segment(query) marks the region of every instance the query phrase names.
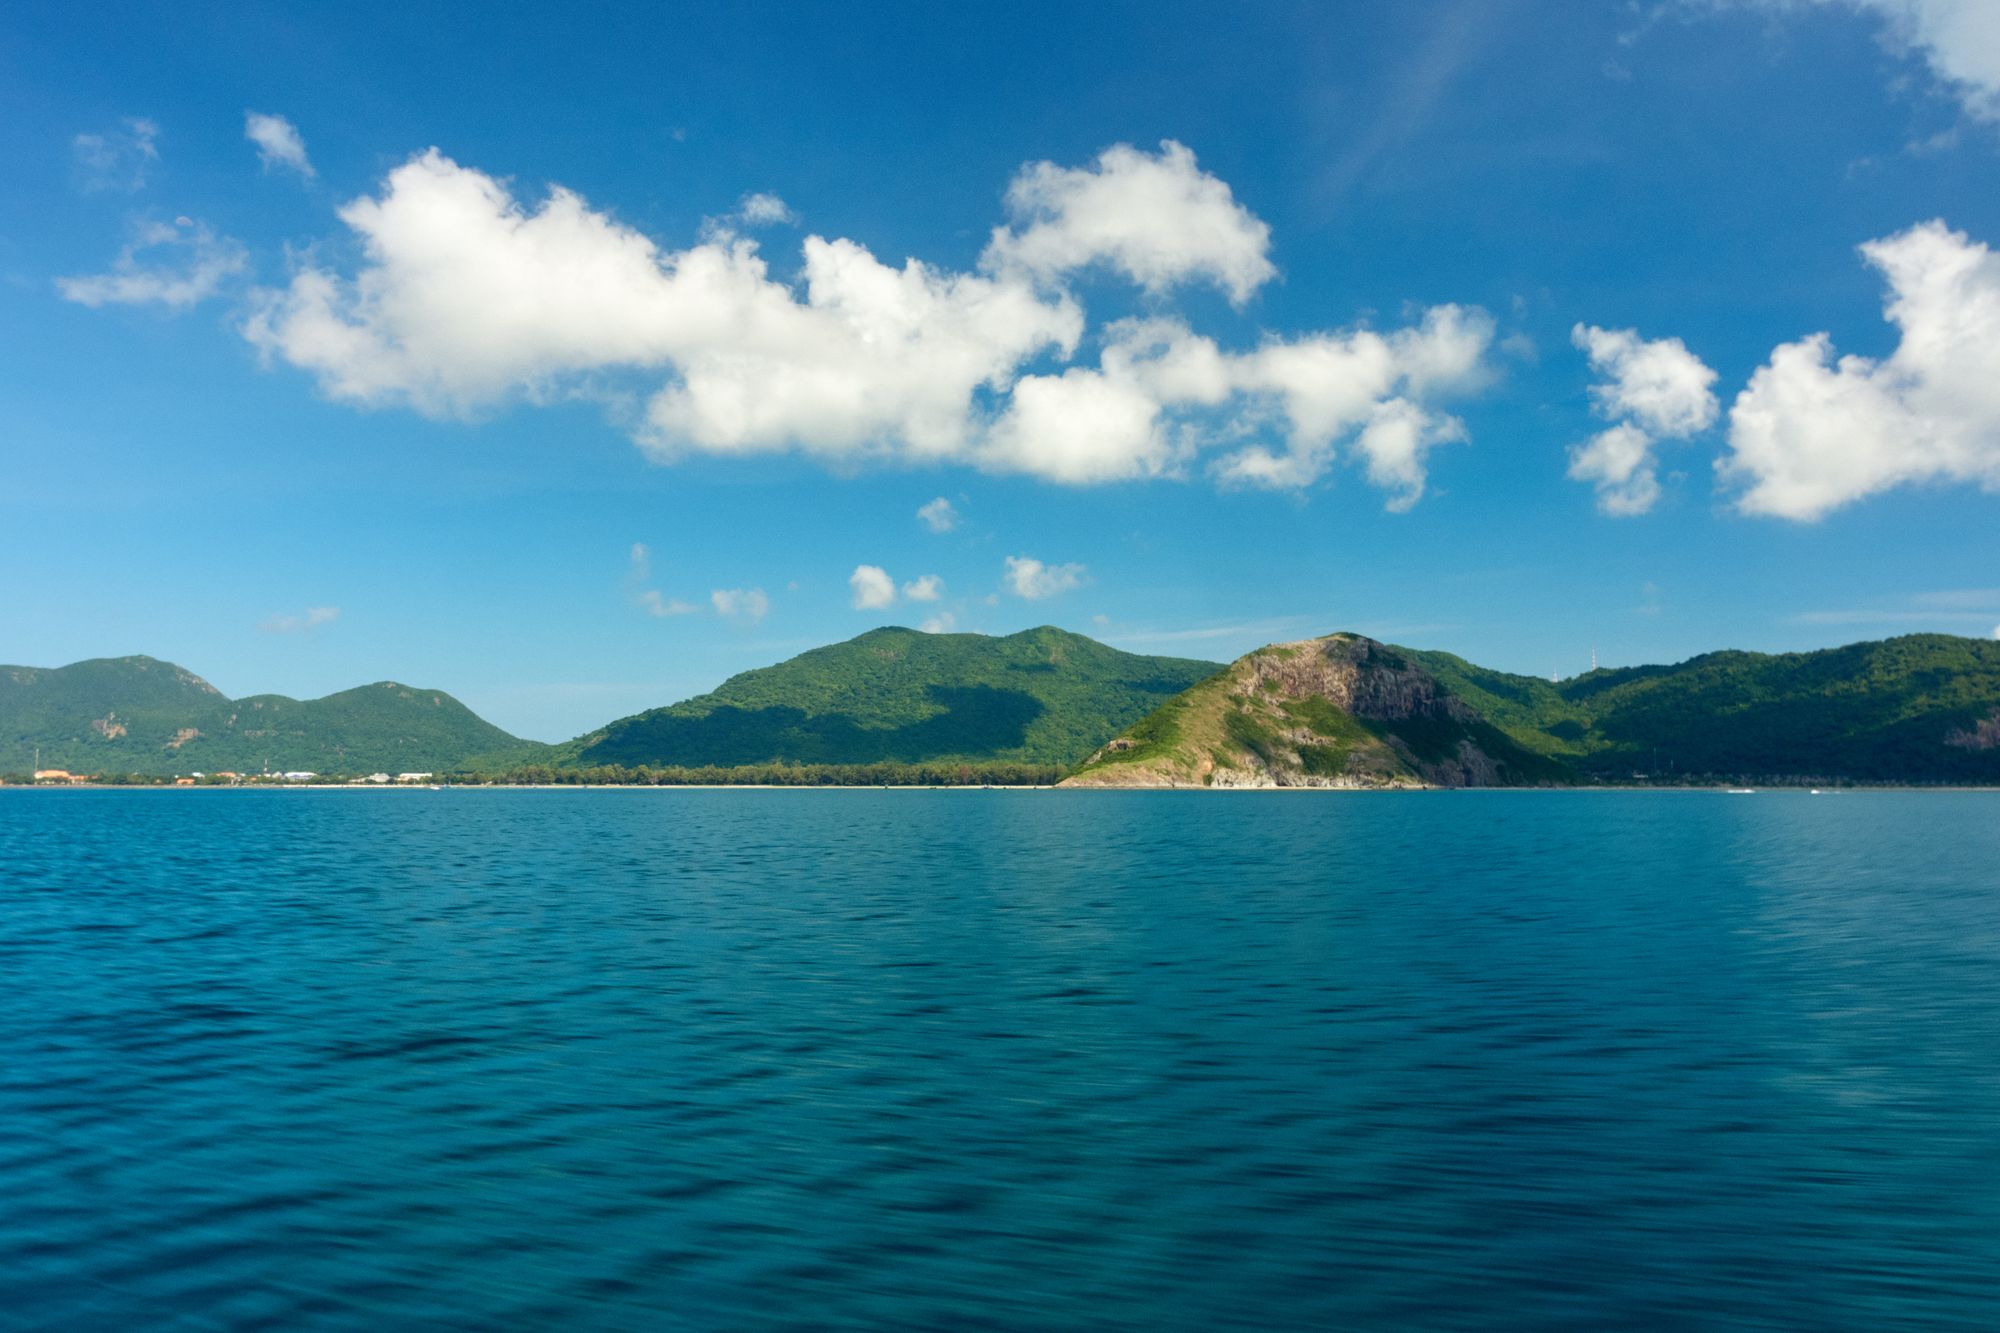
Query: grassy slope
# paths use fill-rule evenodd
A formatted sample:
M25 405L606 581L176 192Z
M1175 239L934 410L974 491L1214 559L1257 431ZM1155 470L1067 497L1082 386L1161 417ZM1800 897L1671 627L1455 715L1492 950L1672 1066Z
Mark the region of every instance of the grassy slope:
M562 761L581 764L734 765L778 761L839 764L952 760L1071 764L1165 699L1216 669L1213 663L1129 654L1051 626L999 638L970 634L935 635L888 627L732 678L710 694L617 721L562 748Z
M2000 711L2000 642L1926 633L1808 653L1770 655L1732 651L1707 654L1677 665L1597 671L1558 683L1488 671L1441 652L1409 653L1523 745L1566 760L1589 774L1620 777L1639 770L1653 775L1834 778L1854 780L2000 782L2000 749L1975 749L1946 742Z
M383 682L308 701L267 694L232 701L194 674L149 657L90 660L56 669L0 667L0 771L27 772L40 745L42 766L77 771L161 775L201 771L312 770L322 772L410 771L490 762L494 766L533 760L548 748L514 737L480 718L448 694Z
M1510 782L1557 782L1568 776L1560 764L1521 746L1489 723L1432 716L1380 719L1358 717L1317 694L1291 696L1256 681L1259 659L1283 659L1318 650L1321 640L1260 648L1171 700L1126 731L1119 746L1101 749L1071 775L1077 785L1229 785L1268 771L1286 783L1342 785L1413 785L1435 777L1426 766L1449 763L1466 740L1500 762ZM1399 649L1370 644L1363 659L1381 670L1405 671L1413 664Z

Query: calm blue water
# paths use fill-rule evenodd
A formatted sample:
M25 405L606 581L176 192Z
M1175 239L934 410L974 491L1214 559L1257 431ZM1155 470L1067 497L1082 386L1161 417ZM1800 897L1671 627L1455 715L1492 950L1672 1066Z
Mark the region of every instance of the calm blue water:
M994 1328L1993 1327L2000 1319L2000 796L1977 794L1440 793L1395 795L958 792L13 792L0 801L0 1323L65 1328Z

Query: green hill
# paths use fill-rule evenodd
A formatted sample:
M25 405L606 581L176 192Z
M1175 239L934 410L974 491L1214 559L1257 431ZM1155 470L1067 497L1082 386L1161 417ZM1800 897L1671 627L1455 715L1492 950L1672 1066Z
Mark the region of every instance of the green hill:
M1216 668L1209 662L1129 654L1051 626L1000 637L882 628L731 679L710 694L622 719L562 747L562 762L584 765L724 766L784 762L812 764L920 763L941 760L1074 764L1113 734Z
M1707 654L1676 665L1600 670L1559 682L1493 672L1442 652L1409 651L1412 657L1521 745L1570 765L1589 778L1708 779L2000 783L2000 642L1936 634L1920 634L1812 652L1775 655L1732 651Z
M448 694L384 681L305 702L273 694L230 700L203 679L171 663L137 656L92 660L52 669L0 666L0 772L27 773L39 748L42 767L82 772L159 776L192 772L305 770L328 773L398 772L470 767L503 767L540 758L549 747L517 738L481 719Z
M1098 750L1063 786L1160 787L1352 787L1530 785L1571 780L1565 766L1527 748L1489 723L1405 652L1358 635L1339 634L1258 649L1186 691Z

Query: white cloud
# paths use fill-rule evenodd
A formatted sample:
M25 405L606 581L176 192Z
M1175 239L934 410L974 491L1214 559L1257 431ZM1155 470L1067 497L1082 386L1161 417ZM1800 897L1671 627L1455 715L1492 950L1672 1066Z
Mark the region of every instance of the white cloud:
M1711 387L1718 376L1677 338L1645 340L1633 329L1614 330L1578 324L1572 329L1572 342L1586 353L1591 366L1603 379L1589 389L1595 412L1615 424L1570 451L1569 478L1595 484L1600 512L1619 517L1648 513L1661 495L1654 447L1662 439L1683 439L1713 427L1720 408Z
M1824 332L1778 347L1740 393L1730 411L1729 452L1716 463L1723 482L1744 487L1735 504L1743 513L1810 520L1871 494L1907 484L1972 483L2000 492L2000 260L1986 246L1934 220L1859 247L1865 259L1883 273L1889 288L1885 315L1900 331L1898 347L1883 361L1848 354L1835 361L1830 336Z
M944 590L943 580L937 574L925 574L914 580L903 585L902 593L908 600L918 602L935 602L942 597Z
M272 615L261 622L258 627L261 632L276 634L290 634L307 632L332 623L339 618L340 610L336 607L322 606L310 608L299 614Z
M1045 565L1042 561L1029 557L1008 556L1005 560L1004 584L1013 594L1026 600L1042 600L1081 586L1086 568L1080 564Z
M1228 184L1198 168L1193 152L1170 139L1153 155L1121 143L1103 151L1091 167L1067 168L1045 161L1024 166L1009 187L1006 203L1015 224L995 229L981 264L992 272L1024 272L1046 283L1097 263L1105 263L1155 294L1189 280L1206 279L1221 287L1238 306L1277 272L1268 257L1269 227L1235 200Z
M849 579L852 594L851 605L858 610L876 610L888 608L895 601L896 591L895 582L882 567L864 564L856 566Z
M667 596L656 588L643 586L652 582L649 548L643 543L635 543L630 547L627 581L627 585L632 591L632 601L656 619L691 614L699 609L693 604Z
M951 612L945 611L926 618L918 627L921 632L931 634L951 633L956 627L956 618Z
M1430 413L1405 400L1394 399L1376 405L1369 420L1356 439L1355 446L1365 462L1369 482L1391 493L1384 506L1391 512L1408 512L1422 496L1426 485L1425 455L1436 445L1467 440L1463 425L1455 418Z
M915 514L933 534L942 534L953 530L959 525L960 516L949 499L941 496L919 507Z
M747 226L765 226L783 224L796 224L799 219L793 210L776 194L759 192L743 196L735 217Z
M691 614L700 609L693 604L674 598L668 598L657 589L643 589L637 593L635 599L638 605L653 617L662 618Z
M72 151L78 166L81 184L86 191L116 191L130 193L144 188L151 169L160 159L157 143L160 133L155 122L144 118L126 118L119 129L102 134L79 133L72 141Z
M208 226L183 218L172 224L147 221L136 226L132 241L123 247L107 273L56 279L56 286L65 300L93 307L115 304L160 304L179 311L217 294L226 280L247 268L247 253L235 239L217 236ZM150 262L142 256L179 253L180 262Z
M1976 119L2000 123L2000 7L1987 0L1746 0L1760 8L1784 10L1813 5L1837 6L1881 18L1885 36L1893 49L1922 58L1933 73Z
M1718 376L1677 338L1643 340L1634 329L1612 330L1579 324L1571 331L1574 344L1587 353L1592 369L1609 379L1591 387L1590 394L1598 413L1610 420L1629 419L1649 434L1660 437L1682 438L1713 426L1720 409L1711 388Z
M1489 376L1493 321L1483 311L1447 305L1426 311L1419 324L1384 335L1366 328L1269 342L1249 353L1229 353L1174 319L1123 321L1109 328L1098 368L1073 368L1060 375L1023 377L991 432L982 457L987 466L1074 484L1183 473L1199 451L1226 449L1210 470L1224 483L1280 489L1307 487L1326 475L1346 441L1374 484L1391 491L1390 510L1407 510L1424 491L1426 451L1437 444L1466 439L1461 422L1425 407L1419 397L1478 389ZM1249 429L1276 441L1243 444Z
M266 171L279 167L292 170L309 179L316 174L308 158L303 139L296 127L282 115L245 112L245 137L257 147L260 161Z
M339 211L360 241L365 262L349 277L308 258L284 289L259 291L242 332L268 357L311 371L329 396L364 405L404 405L434 416L475 416L514 401L548 401L622 371L658 377L635 438L663 462L692 451L739 456L792 450L836 462L959 463L1073 484L1187 475L1202 450L1227 453L1214 471L1226 481L1300 488L1321 479L1347 447L1402 508L1422 491L1426 449L1464 434L1435 400L1480 389L1489 377L1494 321L1477 308L1435 306L1412 328L1311 333L1233 353L1166 316L1105 328L1096 365L1066 365L1084 337L1084 310L1063 282L1076 268L1106 261L1156 292L1201 277L1241 298L1270 276L1267 229L1175 143L1155 155L1114 147L1086 168L1026 167L1009 195L1016 226L998 230L977 274L952 273L913 259L891 268L855 241L806 236L795 283L775 278L755 241L719 228L688 250L670 251L557 186L538 205L519 202L502 182L429 150L391 171L378 192ZM949 502L934 501L919 514L937 532L957 519Z
M1624 423L1610 427L1573 449L1567 475L1572 479L1596 484L1599 508L1604 513L1621 517L1648 513L1660 495L1651 438L1638 426Z
M728 619L740 619L753 624L764 618L770 607L769 599L761 588L744 589L716 589L711 592L711 602L717 614Z

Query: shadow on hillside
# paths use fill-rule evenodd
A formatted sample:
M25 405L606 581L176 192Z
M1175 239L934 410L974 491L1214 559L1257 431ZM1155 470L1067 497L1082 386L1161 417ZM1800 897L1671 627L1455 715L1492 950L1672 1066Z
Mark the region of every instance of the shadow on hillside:
M722 766L783 761L829 763L918 762L940 758L988 756L1023 746L1029 725L1045 711L1042 702L1023 692L984 686L960 687L931 686L926 693L943 711L918 722L895 728L863 727L844 712L809 716L800 708L786 706L746 709L724 705L697 716L664 712L639 719L584 750L579 757L584 764Z

